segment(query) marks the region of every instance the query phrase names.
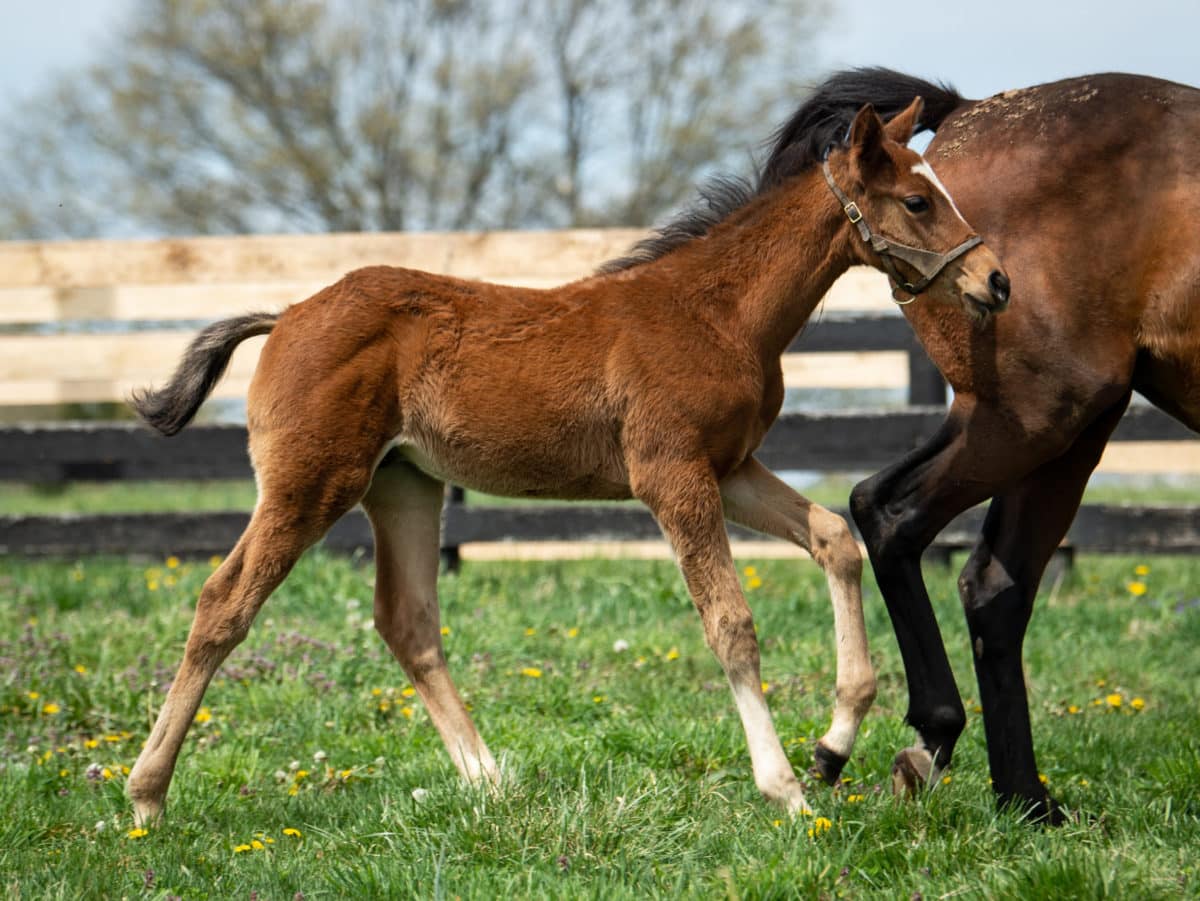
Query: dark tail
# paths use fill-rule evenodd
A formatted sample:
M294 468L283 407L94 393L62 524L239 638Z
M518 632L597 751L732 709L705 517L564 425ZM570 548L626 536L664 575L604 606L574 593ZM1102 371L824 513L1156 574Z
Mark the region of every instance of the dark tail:
M178 367L166 386L158 390L146 389L133 391L128 403L144 422L166 436L175 435L189 423L222 376L237 345L247 338L268 333L272 330L279 314L256 313L217 322L202 330L188 347Z
M916 129L935 131L952 111L968 102L954 88L944 83L939 84L881 67L849 69L835 74L816 87L801 107L774 135L769 156L760 175L760 190L776 184L822 158L830 147L844 141L853 118L864 105L870 103L885 121L903 111L917 95L924 99L924 108Z

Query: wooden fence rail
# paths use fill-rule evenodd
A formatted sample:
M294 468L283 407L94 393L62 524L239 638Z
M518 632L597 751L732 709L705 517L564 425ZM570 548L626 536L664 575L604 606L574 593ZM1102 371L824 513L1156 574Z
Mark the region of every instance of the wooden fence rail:
M164 381L199 323L253 309L277 309L310 295L355 267L382 262L504 283L546 287L588 275L600 262L620 255L643 234L635 229L467 234L376 234L200 238L156 241L0 242L0 406L119 400L131 387ZM775 470L868 471L885 466L933 434L945 414L946 386L888 297L884 278L871 270L853 269L839 280L784 361L785 381L795 387L907 387L908 410L787 414L774 426L758 456ZM32 483L144 480L201 480L250 477L243 427L197 425L168 441L128 423L0 425L0 481ZM206 555L226 552L247 522L248 513L0 516L0 553L73 556L93 553ZM500 541L625 540L659 537L646 512L630 505L517 506L489 507L452 503L447 507L443 543L450 557L463 543ZM1068 538L1075 548L1100 551L1193 551L1200 547L1200 523L1191 509L1091 507L1082 510ZM1200 445L1187 430L1153 410L1135 406L1118 427L1113 448L1129 449L1139 472L1152 455L1141 452L1155 443L1157 457L1200 470ZM242 397L256 361L259 338L239 350L217 396ZM326 543L336 549L369 548L370 533L360 513L350 514L335 526ZM952 524L938 540L940 550L969 545L979 516L974 510ZM1189 448L1188 454L1164 453L1163 448Z

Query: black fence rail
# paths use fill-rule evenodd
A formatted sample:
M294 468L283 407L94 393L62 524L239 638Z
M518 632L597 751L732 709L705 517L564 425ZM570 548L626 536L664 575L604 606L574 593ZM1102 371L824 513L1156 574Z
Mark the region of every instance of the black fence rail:
M784 414L772 429L756 456L771 469L834 472L871 471L884 467L932 436L945 416L945 385L903 318L892 314L842 314L818 318L795 340L789 352L904 351L909 359L909 408L895 411L865 410ZM170 440L130 423L41 423L0 427L0 481L49 484L82 481L185 480L241 479L252 475L246 452L246 430L239 426L192 426ZM249 514L237 512L83 515L0 515L0 554L74 556L96 554L197 556L226 553L244 528ZM443 557L453 566L461 545L475 542L606 541L658 538L660 532L648 514L635 505L482 506L464 504L461 490L451 490L444 520ZM1200 551L1200 510L1174 507L1090 506L1082 509L1066 540L1070 548L1095 552L1176 553ZM1116 441L1180 441L1196 436L1155 409L1132 407L1113 436ZM371 532L361 512L345 516L326 537L325 546L342 551L371 548ZM972 510L946 528L933 546L936 554L972 545L981 514ZM732 528L735 538L749 534Z
M251 471L246 454L246 430L240 426L194 426L168 440L133 424L72 423L0 428L0 480L33 483L56 483L65 481L190 480L250 478ZM159 513L88 515L12 515L0 517L0 554L73 556L91 554L206 555L227 552L249 519L247 513ZM784 414L769 433L757 456L775 470L862 471L882 468L931 436L943 420L945 408L919 407L893 411L852 411ZM446 508L442 544L451 559L459 546L472 542L573 540L580 541L641 540L660 536L647 512L633 505L482 506L451 503ZM1076 550L1129 553L1190 553L1200 550L1200 509L1162 506L1084 506L1068 535L1068 544ZM1193 438L1192 433L1155 409L1134 406L1113 434L1116 441L1173 441ZM371 549L371 534L364 517L357 512L344 517L328 535L325 546L338 550ZM945 529L934 546L941 551L969 547L978 529L979 511L970 511ZM731 529L736 538L750 534Z

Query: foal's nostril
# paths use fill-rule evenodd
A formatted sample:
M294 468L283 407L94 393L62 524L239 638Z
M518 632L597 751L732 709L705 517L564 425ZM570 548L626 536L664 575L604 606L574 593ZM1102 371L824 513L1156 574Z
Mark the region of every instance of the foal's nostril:
M989 276L988 281L988 285L994 299L999 304L1007 303L1009 298L1011 285L1008 277L1001 270L993 270Z

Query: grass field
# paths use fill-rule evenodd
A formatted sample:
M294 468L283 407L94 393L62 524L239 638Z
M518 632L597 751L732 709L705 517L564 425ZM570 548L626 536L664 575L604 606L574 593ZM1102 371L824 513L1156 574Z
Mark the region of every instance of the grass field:
M878 594L869 578L865 601L882 691L838 792L814 785L808 795L820 818L789 820L757 797L733 704L676 572L669 564L645 561L470 565L441 581L451 668L493 750L505 755L510 781L498 797L462 789L427 717L370 625L370 566L314 553L303 560L217 677L180 759L164 825L144 836L133 830L123 784L181 652L193 601L211 563L4 562L0 586L0 882L10 898L663 897L963 898L1196 897L1200 885L1200 562L1083 557L1070 579L1041 597L1026 652L1040 765L1053 792L1083 816L1061 829L1034 828L993 809L967 643L950 570L932 570L929 579L970 717L950 779L916 802L898 803L887 794L891 758L910 739L899 656ZM823 582L812 564L772 560L745 577L758 623L769 700L793 762L802 772L830 714L833 685L831 619Z

